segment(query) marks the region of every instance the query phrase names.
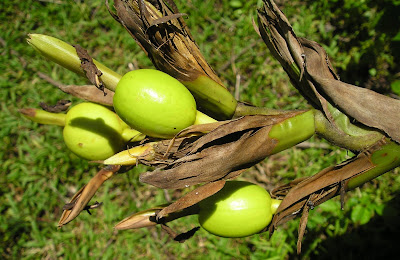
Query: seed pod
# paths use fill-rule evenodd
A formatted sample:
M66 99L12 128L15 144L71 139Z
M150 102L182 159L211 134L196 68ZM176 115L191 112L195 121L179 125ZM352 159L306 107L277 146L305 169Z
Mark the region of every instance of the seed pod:
M227 237L243 237L252 235L260 232L271 222L272 216L275 212L278 202L272 200L268 192L258 185L242 181L230 181L225 184L224 188L212 196L200 202L199 222L202 227L209 232L218 236Z
M196 107L196 103L190 92L177 80L167 74L157 70L143 69L129 72L123 76L117 86L113 100L115 110L120 117L130 126L147 135L159 138L171 138L183 129L196 123L202 123L196 120L197 112Z
M71 108L67 114L66 119L66 123L63 131L63 135L65 143L69 149L82 158L89 160L103 160L122 150L125 146L126 138L139 138L143 139L144 135L136 131L129 128L114 112L103 106L93 103L81 103Z

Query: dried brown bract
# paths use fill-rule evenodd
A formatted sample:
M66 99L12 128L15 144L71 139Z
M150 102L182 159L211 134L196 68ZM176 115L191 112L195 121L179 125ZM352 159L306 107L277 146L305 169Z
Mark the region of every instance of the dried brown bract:
M197 133L203 128L208 131L210 127L215 127L213 130L195 140L191 137L172 140L172 145L167 141L162 142L155 149L159 159L155 162L148 162L152 165L156 165L157 169L151 172L143 173L140 177L141 181L161 188L170 189L184 188L190 186L202 183L207 183L223 179L225 180L235 177L248 168L259 162L271 154L271 153L279 141L269 137L269 133L273 125L277 124L302 112L289 112L285 114L271 116L263 115L246 116L233 120L206 125L198 125L184 131L186 136L191 130Z
M264 0L264 7L258 11L259 32L273 55L281 64L289 76L293 84L310 103L315 107L323 111L332 124L335 124L328 109L328 104L334 104L340 110L364 125L381 130L398 143L400 142L400 122L399 118L400 112L400 101L377 93L370 90L342 82L334 70L324 49L317 43L297 36L287 19L272 0Z
M373 146L354 157L342 163L332 167L329 167L310 177L296 180L275 189L271 193L272 196L283 200L276 212L269 227L271 233L280 225L302 214L299 228L298 247L300 253L301 241L305 231L308 218L308 211L337 195L341 195L342 209L344 202L344 195L347 190L347 183L353 178L377 166L372 163L370 156L376 151L389 142L386 137Z

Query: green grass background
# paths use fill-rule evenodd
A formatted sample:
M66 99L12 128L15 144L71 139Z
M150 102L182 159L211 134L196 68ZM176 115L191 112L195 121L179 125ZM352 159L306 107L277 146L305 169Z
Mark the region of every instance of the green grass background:
M63 206L75 192L97 172L100 166L81 160L66 149L62 139L62 129L55 126L39 125L22 118L17 109L27 107L37 107L40 101L53 104L60 99L69 99L76 103L77 99L63 93L36 75L41 72L64 84L86 84L86 80L40 57L26 42L27 33L43 33L86 48L92 56L120 73L139 68L152 68L150 61L120 25L112 19L102 1L42 0L13 1L3 0L0 9L0 95L1 101L0 124L0 258L7 259L297 259L374 258L388 256L395 251L399 240L399 214L400 210L398 169L384 175L358 189L347 194L345 209L341 210L338 198L332 199L310 212L309 222L301 256L296 255L296 247L298 219L281 226L271 237L266 233L240 239L217 238L200 229L193 238L183 243L174 242L158 227L132 231L114 232L113 225L130 214L167 201L168 197L175 200L187 191L163 191L138 182L138 174L144 169L140 167L124 174L117 175L103 185L92 200L103 201L103 206L89 214L84 212L75 220L61 229L56 227ZM398 16L387 16L400 9L398 1L350 1L346 0L290 1L277 1L299 35L320 42L327 50L344 81L373 87L382 92L390 92L390 85L399 79L398 46ZM179 10L188 14L187 23L203 54L229 88L240 100L271 108L294 109L309 107L305 101L290 84L288 78L253 29L252 20L256 18L256 9L261 1L252 0L246 1L176 0ZM351 154L347 151L328 145L317 137L312 137L311 144L323 144L323 148L306 148L296 147L272 156L242 175L241 179L259 183L268 190L298 177L312 175L324 168L349 158ZM181 233L198 225L196 215L171 223L171 227Z

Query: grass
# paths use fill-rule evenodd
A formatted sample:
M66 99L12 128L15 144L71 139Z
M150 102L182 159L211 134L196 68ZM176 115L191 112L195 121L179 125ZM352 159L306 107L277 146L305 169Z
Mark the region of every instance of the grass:
M25 120L18 112L18 108L37 107L39 102L53 104L60 99L70 99L74 102L80 101L61 92L38 76L37 72L45 73L63 84L87 84L85 80L41 58L26 42L27 33L44 33L87 48L91 55L122 74L133 68L152 68L151 63L121 26L110 17L102 1L74 1L70 0L40 1L8 1L3 1L0 14L1 43L0 68L0 96L1 100L0 135L2 146L0 153L0 257L6 259L185 259L278 259L297 258L295 251L296 246L298 219L284 225L270 237L267 233L241 239L217 238L200 229L193 238L181 244L174 242L159 228L114 232L112 226L131 213L166 202L165 192L138 182L138 174L145 169L139 167L125 174L117 175L103 185L93 200L102 201L104 205L90 214L84 212L75 220L61 229L56 228L64 203L97 172L98 166L81 160L66 149L62 139L62 129L54 126L39 125ZM261 106L288 109L308 107L306 103L290 84L285 74L253 29L252 23L259 0L243 1L239 9L230 1L193 0L189 1L176 1L182 12L188 13L187 23L206 58L232 92L236 92L241 100ZM353 252L368 257L392 253L398 241L400 204L397 193L400 179L397 169L348 194L345 209L341 212L338 198L325 203L310 213L308 232L303 243L303 258L324 258L351 257ZM348 152L334 147L324 148L294 148L272 156L242 175L242 179L256 182L268 189L298 177L311 175L326 167L349 158ZM340 39L334 38L329 42L321 29L326 21L318 15L317 4L308 6L299 1L292 1L290 6L280 1L286 14L299 34L321 42L326 46L335 46ZM196 226L196 216L173 222L170 226L181 233ZM167 191L172 200L179 198L185 191ZM344 58L346 54L332 47L332 53ZM324 143L314 136L309 142Z

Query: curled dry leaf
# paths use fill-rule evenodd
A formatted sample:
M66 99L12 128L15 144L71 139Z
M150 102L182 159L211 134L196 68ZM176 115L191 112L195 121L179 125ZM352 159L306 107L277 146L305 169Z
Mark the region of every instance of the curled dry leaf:
M59 113L68 110L71 104L71 101L67 100L60 100L54 105L49 105L43 102L40 102L39 104L42 109L48 112L57 113Z
M147 54L156 66L158 68L181 80L185 81L192 80L194 74L205 74L212 78L217 82L222 84L219 78L204 59L192 37L183 18L184 14L179 13L174 3L172 8L168 7L164 2L158 0L150 2L142 0L130 1L117 0L113 2L117 13L112 15L116 20L122 24Z
M338 109L359 122L367 126L378 129L384 132L396 142L400 143L400 122L399 118L400 112L400 101L377 93L373 91L342 82L336 74L324 49L317 43L303 38L297 37L285 15L283 14L272 0L264 0L264 7L258 11L258 20L260 33L266 44L274 56L281 64L289 76L293 84L308 101L315 107L322 110L333 125L334 122L328 110L328 103L334 104Z
M157 218L160 219L169 214L188 208L209 197L216 193L223 188L225 184L225 180L218 180L220 181L211 182L201 186L190 192L186 194L182 197L173 203L169 205L163 209L157 214Z
M70 94L81 99L87 100L87 101L96 103L108 106L113 106L113 100L114 92L108 89L104 89L104 92L100 91L95 85L66 85L59 82L53 79L49 76L41 72L37 72L38 76L51 84L55 86L65 93Z
M59 85L58 88L64 92L72 95L79 98L87 101L104 105L109 106L113 106L113 100L114 92L111 91L107 89L104 89L104 92L99 91L99 89L94 85Z
M300 253L301 241L305 231L309 210L335 196L342 195L342 203L344 194L347 190L347 184L350 179L376 167L376 166L371 160L371 155L376 151L380 149L390 141L386 138L384 138L374 145L350 159L340 164L333 167L329 167L310 177L298 179L275 189L270 193L274 197L284 198L276 212L269 227L271 233L275 230L277 226L282 224L302 214L301 222L299 227L298 250Z
M271 153L279 141L269 137L269 133L273 125L277 124L302 112L289 112L289 113L278 115L262 115L246 116L233 120L206 125L198 125L184 131L186 135L192 130L197 133L201 132L201 128L209 130L210 126L216 127L206 134L200 137L196 137L178 138L174 140L161 142L154 148L157 160L148 162L141 162L157 167L155 171L142 173L139 178L142 182L150 184L160 188L169 189L175 189L182 188L197 184L229 179L235 177L248 168L259 162L271 154Z
M65 225L74 219L84 210L85 210L89 202L94 195L97 191L100 186L107 180L112 177L115 173L119 171L121 167L117 165L110 165L103 168L83 187L76 193L70 201L64 208L63 212L58 224L58 227Z
M92 58L89 54L86 49L85 49L79 45L75 45L76 52L79 57L81 61L81 67L85 73L88 80L106 95L107 94L105 91L105 87L103 83L100 78L102 74L102 73L97 67L94 63Z

